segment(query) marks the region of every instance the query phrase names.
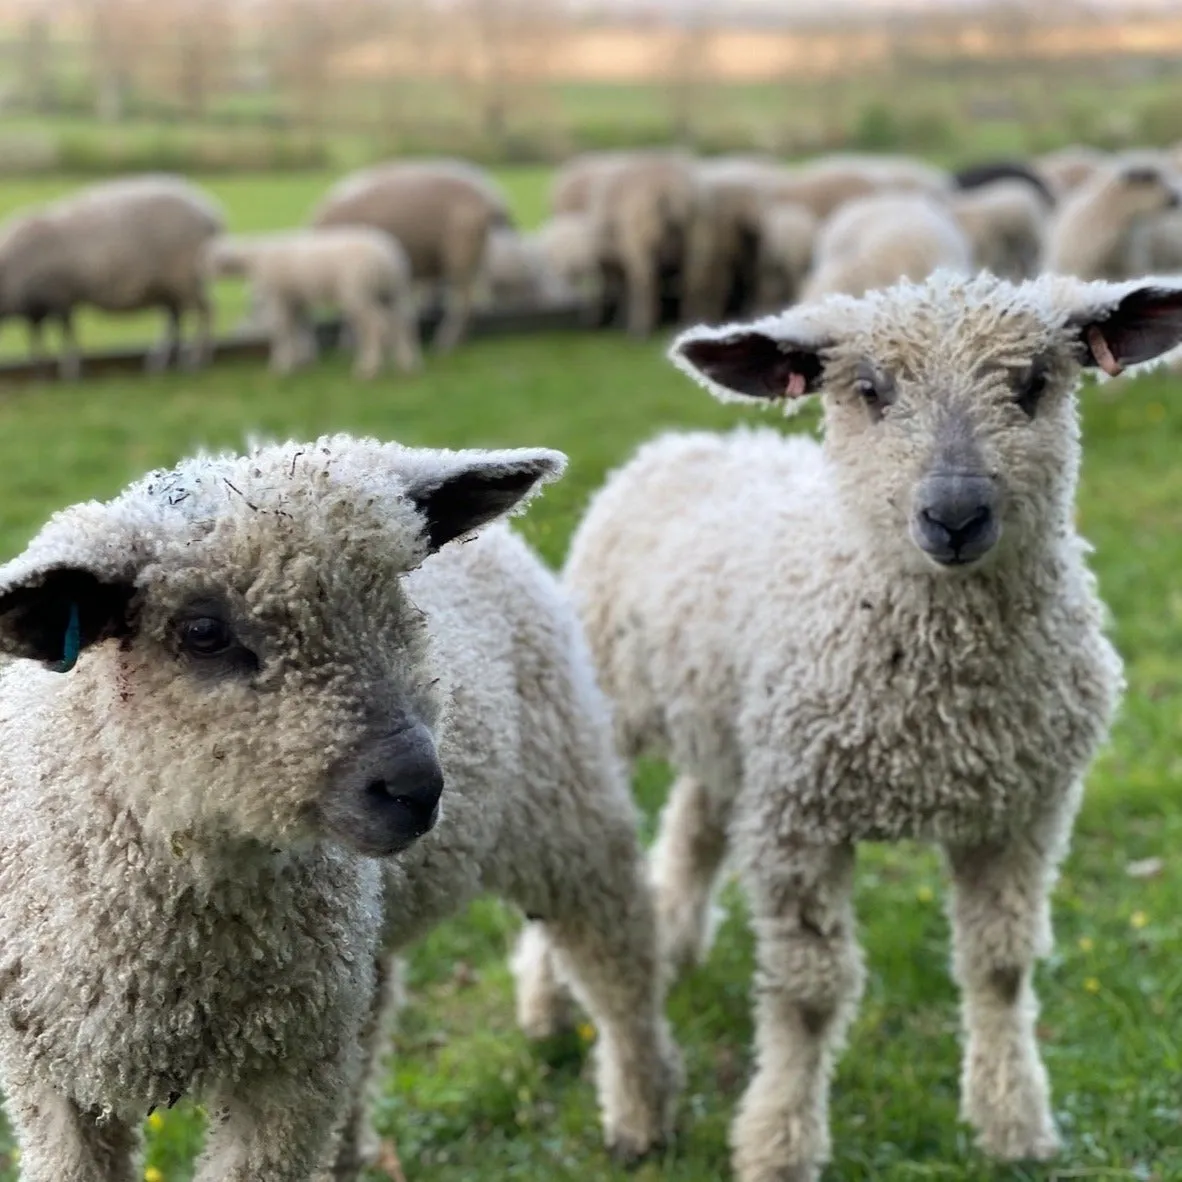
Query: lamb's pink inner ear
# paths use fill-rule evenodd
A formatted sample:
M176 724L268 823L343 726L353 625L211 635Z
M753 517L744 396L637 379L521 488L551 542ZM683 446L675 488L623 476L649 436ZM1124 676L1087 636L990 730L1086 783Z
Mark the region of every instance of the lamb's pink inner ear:
M802 396L806 393L807 383L804 374L798 371L793 371L789 376L786 387L786 393L788 397L797 397Z
M1116 377L1123 373L1123 367L1114 356L1100 328L1094 325L1087 330L1086 337L1087 343L1099 367L1111 377Z

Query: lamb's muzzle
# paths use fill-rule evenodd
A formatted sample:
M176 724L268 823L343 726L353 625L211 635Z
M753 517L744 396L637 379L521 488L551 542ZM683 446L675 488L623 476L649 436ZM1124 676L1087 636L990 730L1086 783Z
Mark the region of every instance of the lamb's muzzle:
M917 546L933 561L943 566L965 566L977 562L994 547L1001 535L1001 526L997 508L997 492L995 484L988 476L962 473L935 473L922 480L916 490L915 510L911 522L911 535Z
M325 827L363 855L383 858L403 851L434 827L439 817L444 780L432 735L422 723L413 723L399 730L385 733L372 740L361 753L346 761L332 778L331 792L321 808Z

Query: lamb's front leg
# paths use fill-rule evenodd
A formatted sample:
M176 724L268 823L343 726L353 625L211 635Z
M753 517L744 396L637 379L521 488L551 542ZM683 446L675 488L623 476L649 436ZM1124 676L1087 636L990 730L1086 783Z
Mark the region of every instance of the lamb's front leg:
M302 1071L289 1070L260 1079L238 1081L232 1092L219 1096L211 1106L206 1146L195 1173L193 1182L308 1182L320 1178L354 1090L358 1066L357 1062L325 1064L304 1063Z
M132 1166L139 1139L136 1130L117 1118L97 1112L84 1112L71 1100L47 1088L36 1087L32 1090L18 1089L7 1099L7 1110L21 1149L21 1182L131 1182L135 1175Z
M1055 1154L1059 1144L1051 1112L1048 1079L1038 1051L1035 1029L1037 1006L1032 981L1035 960L1049 952L1052 943L1049 896L1075 809L1066 808L1061 816L1031 828L1004 843L946 848L953 881L953 894L950 908L954 943L953 968L961 989L965 1040L962 1082L962 1114L977 1130L982 1150L1004 1160L1047 1159Z
M755 1074L743 1098L731 1132L734 1172L740 1182L814 1182L829 1155L828 1094L833 1065L861 992L864 971L855 937L851 900L854 858L853 847L777 846L770 830L753 843L745 840L741 858L757 941Z

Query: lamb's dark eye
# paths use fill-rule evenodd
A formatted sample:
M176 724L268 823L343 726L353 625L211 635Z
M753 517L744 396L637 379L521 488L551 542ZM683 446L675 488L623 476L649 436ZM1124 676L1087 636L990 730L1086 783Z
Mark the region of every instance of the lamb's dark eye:
M864 403L869 411L873 420L877 421L882 418L885 409L892 400L888 395L887 387L876 377L864 374L854 380L854 391Z
M1023 376L1018 383L1015 395L1015 401L1027 416L1032 419L1035 415L1038 404L1048 385L1048 375L1045 369L1041 367L1035 367Z
M228 624L214 617L197 617L183 621L180 625L180 641L182 650L191 655L199 657L221 656L237 644L232 630Z

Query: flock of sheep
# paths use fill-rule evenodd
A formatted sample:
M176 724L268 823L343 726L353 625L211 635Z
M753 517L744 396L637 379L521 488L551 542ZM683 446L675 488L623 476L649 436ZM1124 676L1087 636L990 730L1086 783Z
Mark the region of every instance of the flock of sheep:
M1116 375L1182 343L1182 281L974 274L957 235L970 207L995 228L1037 185L1008 181L986 200L897 187L851 199L820 230L798 305L750 321L685 329L669 358L716 397L793 408L820 397L824 441L769 431L667 433L641 447L591 501L557 576L502 521L563 472L567 457L545 449L443 451L340 435L192 458L146 475L108 503L84 502L59 512L0 574L0 1083L27 1182L132 1182L139 1125L155 1107L193 1097L211 1112L196 1182L353 1182L376 1152L370 1117L406 946L479 894L496 893L526 918L513 958L520 1026L546 1037L585 1012L595 1024L598 1103L606 1145L625 1162L656 1152L675 1136L684 1071L664 1009L668 986L709 951L715 889L728 866L744 885L757 942L754 1068L730 1131L737 1182L816 1182L830 1154L828 1083L865 979L851 901L857 843L921 838L943 848L950 873L953 965L964 1003L963 1111L985 1152L1002 1160L1047 1159L1060 1148L1035 1030L1034 961L1051 950L1050 891L1070 838L1086 772L1110 725L1124 682L1073 513L1081 450L1076 392L1085 369ZM322 207L318 228L214 253L251 276L264 300L375 246L373 268L355 267L392 310L402 288L379 277L377 239L343 230L400 168L421 184L419 215L450 227L433 249L404 242L391 275L422 277L428 264L455 281L440 343L460 339L470 298L459 276L484 258L494 209L427 197L429 175L476 186L465 165L378 169L343 184ZM610 192L626 317L637 332L659 320L669 226L754 163L700 166L672 153L602 159L582 178L595 210ZM1096 227L1075 248L1115 250L1105 195L1146 191L1149 162L1106 161L1050 214L1038 257L1089 207ZM642 850L625 760L660 752L677 772L651 855ZM849 293L856 262L923 257L932 273ZM685 302L736 296L718 281L694 289L686 267ZM895 217L911 203L925 212L890 234L865 209ZM157 177L107 192L178 194ZM686 221L681 245L745 240L702 234Z
M76 377L80 367L71 324L74 306L87 303L112 311L161 305L169 315L169 334L148 360L156 368L180 351L181 317L191 311L199 322L189 359L200 364L211 350L210 278L235 276L251 284L253 320L270 334L272 367L285 373L316 356L312 314L326 307L342 314L355 350L355 374L372 378L391 358L404 373L421 366L418 310L429 298L443 305L434 345L450 349L463 338L474 305L536 307L579 301L592 322L622 321L633 334L646 335L665 322L717 322L839 292L853 295L906 278L918 281L938 268L1022 279L1045 271L1108 280L1182 270L1182 151L1110 153L1077 146L1031 161L982 165L953 174L907 157L834 155L791 166L760 157L697 158L675 149L589 153L569 161L554 178L549 220L529 233L514 228L506 197L492 177L471 163L444 159L395 162L360 170L330 189L304 227L254 235L227 235L224 215L212 198L178 176L150 175L104 183L11 221L0 233L0 316L24 316L31 326L33 360L41 360L43 322L56 318L64 335L61 374Z

